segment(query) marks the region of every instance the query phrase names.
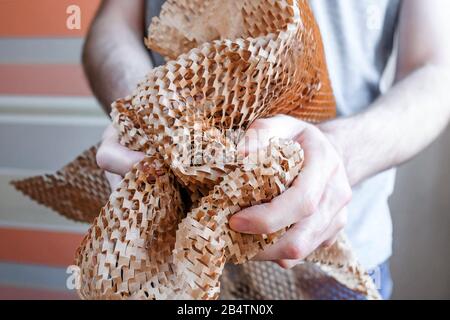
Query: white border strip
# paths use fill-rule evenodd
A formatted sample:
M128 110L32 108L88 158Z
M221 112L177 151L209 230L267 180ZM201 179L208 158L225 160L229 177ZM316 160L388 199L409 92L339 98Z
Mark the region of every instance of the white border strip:
M0 228L12 229L23 230L40 231L55 232L69 233L74 234L78 234L82 235L86 234L90 226L89 224L68 220L68 222L75 224L79 224L78 226L74 225L59 225L43 224L20 222L16 222L10 221L0 220ZM55 215L58 215L58 213L54 212Z
M0 123L22 123L26 124L30 123L37 124L55 124L93 126L104 126L110 121L94 97L65 97L33 96L12 96L4 95L0 97Z

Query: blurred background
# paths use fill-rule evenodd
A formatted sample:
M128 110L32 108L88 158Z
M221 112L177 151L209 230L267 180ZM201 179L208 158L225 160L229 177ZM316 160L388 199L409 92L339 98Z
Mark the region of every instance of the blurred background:
M88 226L72 222L30 201L15 191L9 184L10 180L57 170L87 148L99 141L108 120L93 97L83 75L80 59L84 36L99 4L100 0L0 0L0 299L76 299L76 294L66 288L66 267L72 263L75 250ZM450 299L450 129L435 144L416 159L399 169L396 191L391 200L395 238L392 268L395 284L394 299ZM66 22L69 15L65 10L71 5L77 5L81 10L81 29L67 29Z

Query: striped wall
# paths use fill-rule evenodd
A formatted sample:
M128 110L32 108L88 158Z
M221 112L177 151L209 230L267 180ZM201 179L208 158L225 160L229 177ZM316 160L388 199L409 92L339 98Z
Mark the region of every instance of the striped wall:
M76 294L66 288L66 267L72 264L75 250L88 226L69 221L21 196L8 183L13 179L52 171L69 161L77 154L99 140L107 120L92 95L82 71L80 57L85 34L99 4L100 0L1 0L0 5L0 294L0 299L77 299ZM67 14L66 10L69 5L78 5L81 13L80 30L69 30L66 25Z
M77 299L75 293L66 288L66 267L72 263L74 251L87 229L87 225L71 222L23 197L12 189L8 182L13 179L53 171L99 140L107 120L89 90L80 65L80 55L84 37L100 0L0 0L0 299ZM425 153L400 171L396 192L391 201L395 227L395 255L392 262L395 282L395 297L417 299L450 299L449 249L450 201L448 194L450 187L450 130ZM78 4L82 15L81 30L67 30L66 25L66 9L69 4Z

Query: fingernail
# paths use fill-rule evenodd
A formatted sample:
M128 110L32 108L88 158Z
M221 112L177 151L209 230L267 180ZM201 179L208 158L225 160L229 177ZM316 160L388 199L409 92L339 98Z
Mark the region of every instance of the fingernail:
M250 228L250 224L248 220L244 218L240 217L233 217L230 221L230 227L235 231L243 233L248 233L251 231Z

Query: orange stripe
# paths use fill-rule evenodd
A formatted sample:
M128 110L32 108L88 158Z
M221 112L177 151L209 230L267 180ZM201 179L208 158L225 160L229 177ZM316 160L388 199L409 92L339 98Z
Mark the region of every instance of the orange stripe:
M78 300L79 298L75 292L70 292L46 290L40 289L20 288L9 286L4 286L0 285L0 300Z
M34 264L63 267L73 264L75 252L81 242L83 236L80 234L60 232L20 229L4 228L0 228L0 260L13 263Z
M92 95L83 72L81 65L21 65L10 65L0 64L0 94L23 95L58 95L81 96L90 96Z
M5 0L0 1L0 36L5 37L46 37L51 36L79 37L85 35L99 5L100 0ZM69 30L66 25L66 21L69 16L66 12L68 5L79 5L81 13L81 21L80 30Z

